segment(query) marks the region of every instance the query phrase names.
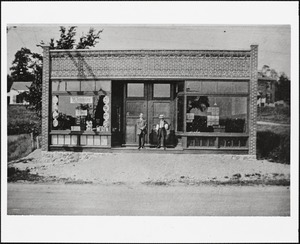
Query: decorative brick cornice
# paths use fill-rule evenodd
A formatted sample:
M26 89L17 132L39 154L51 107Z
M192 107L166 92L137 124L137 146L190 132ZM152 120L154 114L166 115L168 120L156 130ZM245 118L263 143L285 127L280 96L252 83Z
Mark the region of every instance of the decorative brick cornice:
M239 50L235 51L219 50L50 50L51 64L51 77L60 78L72 77L77 78L88 78L139 77L178 77L182 78L197 77L203 77L245 78L250 78L250 50Z

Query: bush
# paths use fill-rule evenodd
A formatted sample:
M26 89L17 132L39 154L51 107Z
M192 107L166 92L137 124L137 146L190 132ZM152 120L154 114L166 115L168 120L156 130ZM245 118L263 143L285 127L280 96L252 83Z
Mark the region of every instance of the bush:
M260 159L266 159L280 163L285 163L290 164L290 135L288 134L278 134L271 131L258 131L257 134L257 158Z
M8 126L8 135L13 135L26 134L30 134L32 131L34 135L35 136L41 134L41 125L38 123L25 121L23 122L17 121L19 122L9 123Z

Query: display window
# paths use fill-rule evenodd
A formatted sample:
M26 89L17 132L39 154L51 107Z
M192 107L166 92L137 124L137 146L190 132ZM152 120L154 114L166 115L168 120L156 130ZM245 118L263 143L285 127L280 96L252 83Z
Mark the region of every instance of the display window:
M52 110L51 130L54 131L58 130L63 131L85 131L106 132L110 131L109 124L110 126L110 81L56 81L52 83Z
M246 132L247 110L247 97L236 97L214 96L207 96L202 95L198 96L187 96L186 119L186 132L223 132L238 133L242 133Z

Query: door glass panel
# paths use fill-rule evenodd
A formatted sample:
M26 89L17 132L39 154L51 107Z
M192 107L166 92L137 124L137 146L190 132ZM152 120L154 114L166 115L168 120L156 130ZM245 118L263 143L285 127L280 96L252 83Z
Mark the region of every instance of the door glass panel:
M139 101L141 102L127 102L126 111L126 116L139 116L140 113L143 113L145 117L146 113L146 106L145 102Z
M154 107L154 114L153 112L154 117L159 117L159 115L163 114L165 118L168 117L166 118L170 117L170 103L168 102L165 103L161 102L155 102L153 103Z
M127 97L144 97L144 84L142 83L134 84L136 83L129 83L127 87Z
M154 84L154 88L153 97L158 98L169 98L170 96L170 84Z

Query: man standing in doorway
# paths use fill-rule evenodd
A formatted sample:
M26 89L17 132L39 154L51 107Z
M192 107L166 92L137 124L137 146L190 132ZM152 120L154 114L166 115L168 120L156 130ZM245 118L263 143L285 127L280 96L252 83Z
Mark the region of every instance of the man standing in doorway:
M136 123L137 125L137 132L139 139L139 145L138 149L142 148L140 147L144 148L145 142L145 136L147 133L147 128L146 130L147 123L145 119L143 117L143 113L140 113L139 118Z
M160 120L156 127L156 129L158 132L158 139L157 137L158 141L157 148L160 148L161 146L161 138L163 138L163 146L165 151L166 149L166 141L167 131L169 128L169 124L164 119L164 115L161 114L159 117Z

